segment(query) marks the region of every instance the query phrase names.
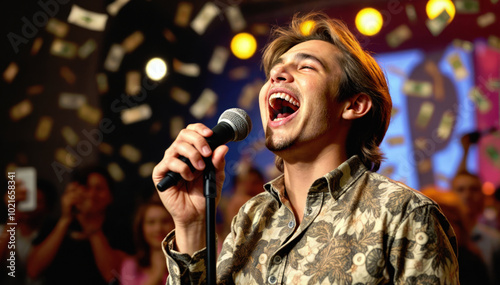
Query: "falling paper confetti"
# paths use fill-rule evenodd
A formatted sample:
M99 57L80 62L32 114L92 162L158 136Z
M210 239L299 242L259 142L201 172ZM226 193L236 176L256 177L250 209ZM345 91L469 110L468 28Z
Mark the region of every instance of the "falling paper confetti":
M126 73L126 83L125 90L126 94L131 95L136 95L140 93L141 87L141 82L140 73L137 71L130 71Z
M118 13L123 7L125 5L130 1L128 0L115 0L115 1L107 6L107 12L112 16L116 16Z
M82 107L87 101L85 95L81 94L64 92L59 94L59 99L58 104L60 108L65 109L72 109L76 110Z
M229 53L228 49L221 46L217 46L214 50L212 57L208 65L208 70L215 74L221 74L223 71L227 61L229 57Z
M191 27L194 31L200 35L203 35L211 22L219 13L220 15L220 10L218 6L211 2L207 2L202 8L200 12L191 23Z
M32 55L37 55L43 43L43 39L41 37L37 37L33 42L33 44L30 53Z
M125 50L124 49L121 45L117 44L113 44L111 47L104 63L104 68L109 71L114 72L118 71L122 61L125 54Z
M67 20L70 23L90 30L99 31L104 31L108 17L108 15L90 11L84 9L76 5L73 5Z
M26 92L26 94L31 96L33 95L37 95L42 93L44 89L44 86L42 85L35 85L27 87Z
M218 97L216 93L211 90L207 88L208 89L204 89L202 93L196 102L191 106L190 111L193 116L197 119L201 119L206 116L211 107L215 106L214 105L217 101Z
M63 137L67 144L74 147L75 146L76 146L80 139L78 135L74 131L71 127L67 126L65 126L61 129L61 133Z
M66 41L59 39L54 39L50 49L50 52L52 55L66 58L71 59L75 57L77 53L78 48L76 44L71 42Z
M431 95L433 90L432 85L430 82L422 81L410 80L406 80L403 86L403 93L407 95L413 96L421 98L429 98Z
M108 172L113 179L114 181L118 182L123 181L124 177L125 179L125 174L119 165L118 163L112 162L113 163L109 163L107 168Z
M412 33L408 26L404 24L398 27L386 35L386 40L389 46L393 48L395 48L399 46L404 42L411 38L412 37Z
M175 87L175 86L171 89L170 96L171 98L177 102L182 105L187 105L189 102L191 97L189 93L186 91L178 87Z
M195 77L199 76L200 72L200 68L198 64L194 63L184 63L174 58L173 61L173 67L175 71L183 75L191 77Z
M225 15L226 15L232 31L236 33L242 31L246 26L246 22L243 16L239 7L237 6L228 6L225 10Z
M108 85L107 75L104 73L98 73L96 76L97 85L99 93L102 94L103 94L107 92L109 88Z
M437 136L443 140L447 140L450 136L455 122L455 116L452 111L447 111L446 110L442 117L439 125L437 131Z
M469 98L474 102L480 113L484 114L490 111L492 107L492 105L490 101L478 87L473 87L469 93Z
M26 99L11 107L10 112L10 117L12 121L18 121L23 118L27 116L31 113L33 109L33 105L29 99Z
M461 59L458 53L454 53L448 57L447 60L448 62L451 66L456 79L459 81L464 79L468 76L468 72L464 65L463 64Z
M87 104L83 104L78 110L78 116L85 121L93 125L97 125L101 119L102 117L102 111L99 109L91 106Z
M448 19L449 21L450 17L446 10L443 10L443 12L433 19L427 19L426 21L426 25L430 31L434 36L438 36L444 29L448 24Z
M3 78L7 83L11 83L13 81L17 74L19 70L17 63L13 62L11 62L5 70L3 74Z
M78 52L78 56L83 59L87 58L92 52L94 52L97 46L97 44L95 40L93 39L89 39L79 48Z
M120 155L129 161L133 163L138 163L140 160L142 156L141 151L129 144L124 144L120 149Z
M46 30L50 33L51 33L60 38L62 38L66 36L69 30L69 25L66 23L59 20L55 18L50 18L52 19L49 19L46 26Z
M182 27L186 27L188 26L193 8L193 4L188 2L178 2L177 11L174 20L174 22L177 26Z
M130 53L133 51L140 45L144 42L144 34L140 31L136 31L130 35L127 38L126 37L122 43L122 46L125 52Z
M422 129L424 129L427 127L434 112L434 104L431 102L427 101L422 103L421 107L416 120L416 126Z
M149 119L152 115L152 111L149 105L147 104L144 104L124 110L121 113L121 118L123 123L126 124L130 124L141 121Z
M74 84L76 80L76 76L71 69L70 69L66 66L62 66L60 69L60 74L63 79L69 84Z
M52 130L53 123L53 119L51 117L47 116L42 116L39 121L35 133L35 139L38 141L45 141L49 138L51 130Z
M170 136L173 141L178 135L181 130L185 127L185 123L183 118L179 116L174 116L176 117L172 117L170 121Z

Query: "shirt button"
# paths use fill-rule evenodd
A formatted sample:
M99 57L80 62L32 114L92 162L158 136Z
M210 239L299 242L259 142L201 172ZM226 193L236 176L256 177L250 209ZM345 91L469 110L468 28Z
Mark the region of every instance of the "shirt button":
M288 223L288 227L290 228L294 228L295 224L293 221L291 221Z
M268 278L268 282L271 284L275 284L277 282L277 278L275 276L271 276Z
M312 208L307 208L306 212L306 216L308 216L312 214Z
M282 258L280 256L276 256L273 258L273 262L276 264L280 264L282 262Z

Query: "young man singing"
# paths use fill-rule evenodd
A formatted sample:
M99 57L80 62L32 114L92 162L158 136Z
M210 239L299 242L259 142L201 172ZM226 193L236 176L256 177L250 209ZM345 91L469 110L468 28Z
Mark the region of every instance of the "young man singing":
M273 40L264 51L263 64L267 79L259 94L260 109L267 147L277 155L276 165L284 174L265 185L265 192L256 196L244 205L233 220L231 231L225 241L218 259L217 284L458 284L458 265L456 257L456 239L451 227L434 202L417 192L374 172L379 169L382 157L379 146L389 125L392 104L383 72L373 58L366 52L343 24L318 12L301 17L295 17L289 27L276 29ZM205 284L205 201L202 184L203 157L211 157L217 171L219 192L224 178L224 157L228 149L226 145L211 150L205 140L213 131L201 124L193 124L182 130L153 172L153 180L156 185L168 170L180 173L185 181L158 194L175 221L175 230L166 237L163 244L168 263L170 284ZM314 20L316 24L309 35L300 33L300 22ZM192 173L187 165L177 158L181 155L188 158L197 171Z

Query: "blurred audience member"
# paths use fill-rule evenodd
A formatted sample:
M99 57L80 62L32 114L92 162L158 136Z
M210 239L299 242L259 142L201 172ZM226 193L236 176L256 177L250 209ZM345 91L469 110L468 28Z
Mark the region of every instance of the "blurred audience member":
M68 184L61 198L61 214L57 222L48 225L41 229L39 236L33 241L33 248L29 256L27 267L29 277L36 279L43 278L45 284L108 284L113 281L118 273L121 262L126 255L124 251L118 249L124 248L128 237L124 227L115 222L111 222L106 216L106 212L113 200L111 188L112 184L108 174L105 170L97 169L90 169L83 172L81 177Z
M467 210L467 214L473 224L471 234L471 239L479 249L484 260L487 266L490 279L490 284L500 284L500 231L483 223L484 221L483 217L485 208L485 196L482 190L482 184L480 178L467 170L467 162L470 146L479 142L482 136L493 131L493 129L485 132L476 131L462 136L461 141L463 152L462 159L456 174L451 183L452 191L457 194L462 203L464 204Z
M122 285L142 285L165 284L168 274L165 258L162 249L162 242L166 235L175 228L172 218L159 199L155 194L154 198L145 204L140 206L137 212L134 223L134 237L136 248L136 255L128 258L122 263L119 280Z
M473 223L468 217L466 208L461 201L457 194L453 192L446 192L440 191L433 187L422 190L422 193L438 203L443 213L450 223L454 230L457 238L458 248L459 276L460 285L490 284L488 271L485 263L479 250L470 238L472 230Z
M484 260L488 268L489 275L491 280L490 284L500 284L500 232L496 229L479 222L484 210L484 206L485 196L482 191L482 185L479 177L468 172L462 171L457 174L452 181L452 191L457 194L462 203L466 206L467 214L471 220L472 224L471 239L479 249Z
M15 222L15 244L9 244L10 238L10 233L8 230L12 228L7 225L0 225L0 259L0 271L1 275L0 280L0 284L6 285L17 284L30 285L41 284L27 277L26 268L26 264L32 241L37 235L46 218L49 216L52 209L57 198L57 192L54 186L49 182L42 179L37 179L37 197L36 208L32 211L21 211L17 209L18 203L24 201L27 196L27 190L23 181L17 180L15 184L15 221L7 220L7 222ZM15 277L13 278L7 274L11 271L6 267L10 265L7 261L10 256L10 252L15 250ZM5 204L9 205L9 192L6 192L4 199ZM16 246L13 249L12 245Z

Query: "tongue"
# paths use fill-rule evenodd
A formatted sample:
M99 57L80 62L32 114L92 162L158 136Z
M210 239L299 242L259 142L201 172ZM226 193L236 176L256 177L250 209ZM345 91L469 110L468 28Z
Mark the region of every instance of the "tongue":
M277 116L277 118L282 119L280 118L285 118L291 115L293 113L279 113Z

